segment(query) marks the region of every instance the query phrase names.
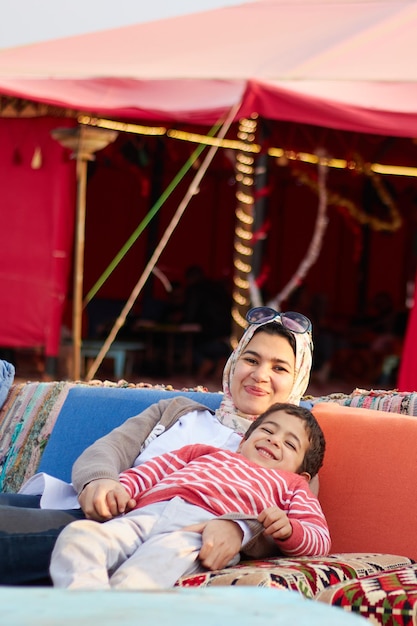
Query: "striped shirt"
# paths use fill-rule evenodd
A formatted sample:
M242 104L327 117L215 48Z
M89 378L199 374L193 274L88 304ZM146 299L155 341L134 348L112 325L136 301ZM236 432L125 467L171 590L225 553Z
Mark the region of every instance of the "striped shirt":
M124 471L120 476L120 480L132 498L136 499L138 508L179 497L189 503L200 507L217 516L236 512L255 517L266 508L277 506L286 512L293 530L291 537L285 540L275 540L282 554L294 556L326 555L330 548L330 535L325 518L317 498L312 494L305 479L297 474L276 469L264 468L247 459L243 455L203 444L194 444L156 457L137 467Z

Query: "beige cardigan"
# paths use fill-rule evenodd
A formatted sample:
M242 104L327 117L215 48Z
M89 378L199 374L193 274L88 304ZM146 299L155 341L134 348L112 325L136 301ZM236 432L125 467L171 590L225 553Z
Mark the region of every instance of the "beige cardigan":
M203 405L183 396L179 396L171 399L164 399L150 406L143 412L126 420L123 424L95 442L83 452L74 464L72 474L72 483L78 494L91 481L103 478L117 480L121 471L131 468L142 449L144 443L156 425L161 425L167 430L182 416L193 411L212 411Z

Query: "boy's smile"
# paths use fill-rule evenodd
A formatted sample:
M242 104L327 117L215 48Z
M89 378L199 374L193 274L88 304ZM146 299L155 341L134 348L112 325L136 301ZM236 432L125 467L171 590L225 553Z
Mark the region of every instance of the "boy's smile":
M251 461L265 468L273 468L298 473L302 466L305 454L310 444L303 420L282 410L270 414L251 434L248 439L241 442L238 451Z

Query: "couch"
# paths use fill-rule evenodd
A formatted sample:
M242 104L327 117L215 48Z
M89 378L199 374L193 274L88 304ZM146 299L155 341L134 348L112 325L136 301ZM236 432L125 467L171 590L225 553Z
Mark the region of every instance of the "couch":
M181 578L177 583L178 587L254 586L294 590L311 600L327 603L361 615L376 624L417 624L417 504L413 467L417 437L417 427L415 394L357 391L349 397L305 398L305 403L312 408L324 431L327 443L325 463L320 473L320 500L328 521L332 538L332 551L329 557L271 558L260 561L243 561L235 567ZM11 385L0 413L0 489L14 493L38 470L69 481L72 463L86 446L151 403L182 393L215 410L221 400L221 393L206 392L203 387L190 390L175 390L167 386L130 385L126 383L72 383L63 381L47 383L24 383ZM369 409L358 405L358 393L364 397L384 397L391 396L390 410L380 410L377 401Z

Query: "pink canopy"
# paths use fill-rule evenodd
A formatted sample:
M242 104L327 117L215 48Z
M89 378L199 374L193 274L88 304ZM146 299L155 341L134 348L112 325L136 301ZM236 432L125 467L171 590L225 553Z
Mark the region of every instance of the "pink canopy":
M240 116L256 112L267 118L294 121L342 129L405 136L417 134L417 70L414 62L417 51L417 2L409 0L391 0L368 2L341 0L261 0L236 6L0 51L0 93L120 118L211 123L236 103L241 102Z

